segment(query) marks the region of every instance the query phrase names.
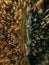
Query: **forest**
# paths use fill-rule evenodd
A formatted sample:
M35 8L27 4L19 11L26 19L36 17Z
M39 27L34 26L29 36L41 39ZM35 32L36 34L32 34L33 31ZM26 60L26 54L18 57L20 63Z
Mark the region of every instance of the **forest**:
M0 65L49 65L49 0L0 0Z

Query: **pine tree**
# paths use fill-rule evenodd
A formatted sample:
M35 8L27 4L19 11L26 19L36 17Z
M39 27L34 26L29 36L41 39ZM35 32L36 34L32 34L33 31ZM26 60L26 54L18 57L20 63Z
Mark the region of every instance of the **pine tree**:
M29 40L28 38L29 42L27 43L28 49L29 47L28 56L29 60L31 65L48 65L49 63L49 57L48 59L49 55L49 47L48 43L49 43L48 41L49 37L49 21L48 23L49 17L48 18L49 12L48 14L49 10L47 7L44 11L44 7L42 10L42 8L38 10L36 9L34 9L30 12L31 16L29 16L28 23L27 22L28 28L27 26L28 30L28 34ZM45 3L46 3L46 2L45 1ZM31 18L30 19L30 17L31 17ZM47 19L48 19L48 20L47 21Z

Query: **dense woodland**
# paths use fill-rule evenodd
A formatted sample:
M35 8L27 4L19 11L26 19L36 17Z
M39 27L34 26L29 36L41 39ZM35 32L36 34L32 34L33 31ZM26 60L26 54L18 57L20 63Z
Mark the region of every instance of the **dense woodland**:
M49 0L0 0L0 65L49 65Z

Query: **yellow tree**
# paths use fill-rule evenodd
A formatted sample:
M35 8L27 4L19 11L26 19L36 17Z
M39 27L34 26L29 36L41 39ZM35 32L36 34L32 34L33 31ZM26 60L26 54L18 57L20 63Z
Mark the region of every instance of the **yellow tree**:
M29 65L29 63L26 56L25 47L26 39L27 41L26 34L26 20L28 16L29 12L31 8L30 7L32 6L28 5L30 1L31 0L17 0L19 1L15 0L0 0L0 50L1 48L0 52L1 50L0 55L0 60L1 58L0 63L0 64L7 65L27 65L28 64Z

